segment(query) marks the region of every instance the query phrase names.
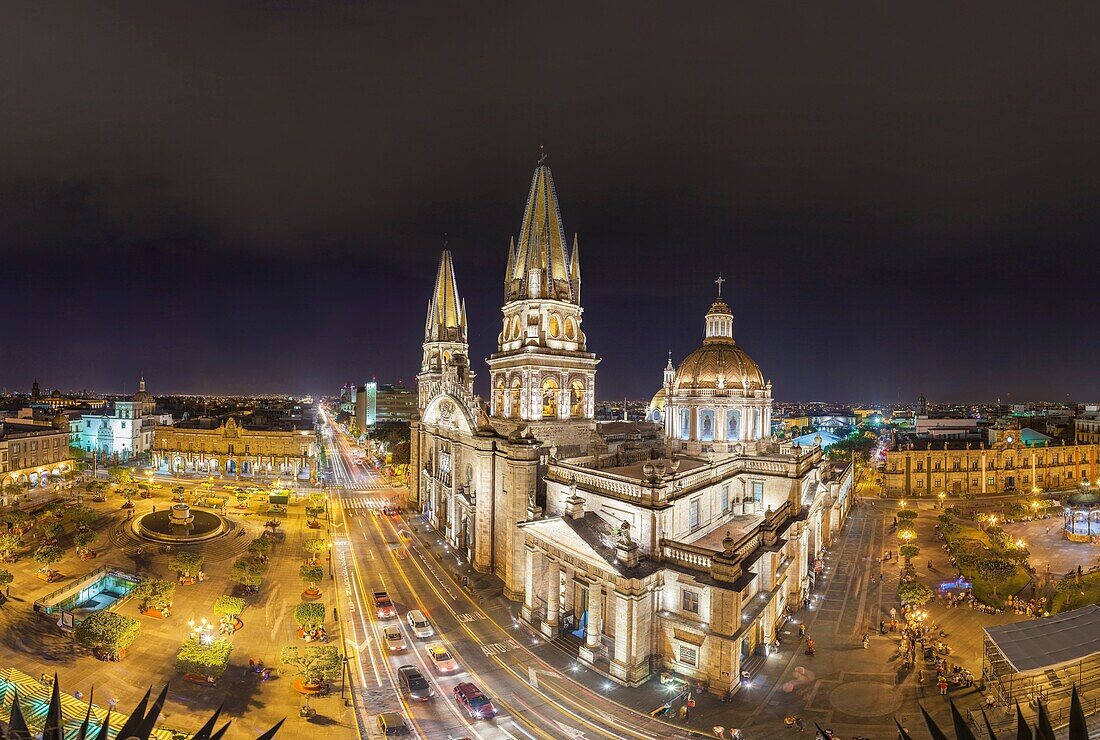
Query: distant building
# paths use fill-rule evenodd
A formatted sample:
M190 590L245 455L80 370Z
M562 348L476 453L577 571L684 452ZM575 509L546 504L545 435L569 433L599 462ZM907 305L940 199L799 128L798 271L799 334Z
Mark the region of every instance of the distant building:
M275 476L312 480L316 474L316 447L314 431L288 425L280 427L246 427L230 416L223 424L207 419L154 428L154 460L161 473L223 475L244 477Z
M918 415L915 424L915 434L919 442L929 441L934 442L949 440L967 440L977 442L985 441L984 427L989 421L973 418L932 418Z
M32 389L29 406L34 407L54 409L60 409L74 407L79 407L92 409L105 407L108 403L105 399L63 395L57 388L47 395L43 394L36 379L32 385Z
M1039 489L1055 490L1075 487L1083 481L1095 482L1100 472L1097 466L1100 444L1074 445L1059 444L1046 446L1035 436L1033 429L1026 439L1006 438L1005 442L989 448L969 443L951 442L929 443L923 448L887 451L885 464L886 492L891 495L916 496L934 496L941 492L956 495L968 493L978 494ZM1037 445L1030 448L1027 441Z
M27 483L34 486L46 483L49 478L71 470L68 421L63 415L57 415L52 421L37 421L31 418L7 418L0 421L0 485L16 485Z
M154 428L157 424L171 424L171 415L157 415L155 400L146 390L143 376L139 383L139 391L127 401L115 401L113 409L103 409L103 413L74 413L69 416L70 442L72 447L83 451L85 458L97 457L103 461L125 462L150 452L153 446Z
M358 387L356 391L355 412L356 426L362 432L375 424L376 416L377 383L371 382Z
M402 385L379 385L376 392L376 423L399 422L409 422L417 412L417 396L409 389Z
M812 432L793 439L792 443L801 447L813 447L816 445L826 449L843 439L825 430L822 431Z
M1100 407L1093 405L1089 405L1074 419L1074 429L1075 441L1079 444L1100 444Z

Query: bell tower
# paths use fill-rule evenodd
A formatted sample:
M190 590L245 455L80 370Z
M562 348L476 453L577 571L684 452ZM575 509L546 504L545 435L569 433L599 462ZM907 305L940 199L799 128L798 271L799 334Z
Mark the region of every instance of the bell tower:
M460 299L450 251L444 248L441 256L433 293L428 302L424 336L421 372L417 375L419 392L419 409L423 411L429 398L430 385L434 381L446 381L459 385L472 394L474 373L470 369L465 302Z
M566 240L552 173L543 152L534 171L518 237L510 242L504 284L503 316L497 351L488 358L491 377L491 414L498 418L531 421L557 420L591 421L594 417L594 377L599 358L587 351L585 335L581 327L583 311L580 302L579 246L575 235L571 249Z

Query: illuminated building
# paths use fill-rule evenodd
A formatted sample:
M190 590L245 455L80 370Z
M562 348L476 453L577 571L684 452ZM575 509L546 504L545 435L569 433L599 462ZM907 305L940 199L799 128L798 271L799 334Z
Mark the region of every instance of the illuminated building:
M0 486L26 484L37 485L47 482L49 478L70 470L70 453L68 419L62 415L57 415L52 421L37 421L27 418L7 418L0 421Z
M161 473L223 475L234 477L275 476L311 480L316 476L316 450L315 435L311 429L268 427L249 427L238 423L234 417L229 417L225 422L215 425L209 420L155 427L153 447L154 458L158 469Z
M449 252L443 252L428 310L419 383L420 417L411 424L411 493L430 523L476 570L500 577L506 598L522 601L521 619L547 636L573 644L578 658L626 685L637 685L659 669L704 682L717 694L739 690L743 661L767 651L790 613L800 609L820 571L823 549L840 531L851 503L852 467L826 463L822 447L779 443L770 437L771 389L754 361L732 340L733 315L720 296L706 315L704 344L674 368L669 358L662 390L648 406L648 422L595 423L594 411L596 356L590 352L581 325L579 257L576 244L567 249L550 168L541 161L534 174L518 240L509 247L498 349L489 359L491 398L485 403L473 393L466 318Z
M84 452L86 457L97 456L104 461L124 462L152 451L154 426L159 422L170 421L170 416L156 414L155 399L146 390L143 376L139 383L139 390L129 401L116 401L110 413L87 413L75 414L70 417L71 446Z

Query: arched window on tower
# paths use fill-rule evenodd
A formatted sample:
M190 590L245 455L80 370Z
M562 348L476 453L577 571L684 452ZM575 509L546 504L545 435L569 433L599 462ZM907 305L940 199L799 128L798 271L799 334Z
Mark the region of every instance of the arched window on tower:
M542 418L556 418L558 414L559 396L559 386L557 382L552 376L543 381L542 390L543 401L542 412Z
M503 415L505 411L505 380L502 376L497 378L493 399L493 411L494 415Z
M731 409L727 411L727 420L726 439L731 442L738 441L740 437L741 428L740 411L736 409Z
M519 411L519 404L521 393L521 382L519 376L513 376L507 398L507 403L504 416L508 418L516 418L520 416Z
M584 381L580 379L574 379L571 383L571 391L570 416L577 418L585 416L585 388Z

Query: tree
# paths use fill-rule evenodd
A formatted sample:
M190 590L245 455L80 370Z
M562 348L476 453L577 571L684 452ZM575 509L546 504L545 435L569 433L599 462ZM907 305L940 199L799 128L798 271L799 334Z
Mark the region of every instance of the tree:
M318 592L317 584L324 578L324 570L320 565L302 564L299 573L301 578L309 583L311 592Z
M136 486L129 485L119 487L118 492L124 499L124 503L122 508L131 508L134 506L133 501L138 492Z
M53 572L50 566L61 559L63 555L63 550L59 547L55 545L42 545L33 553L33 559L43 566L41 570L49 577Z
M142 611L153 609L163 612L171 606L173 597L177 586L176 582L157 579L147 579L138 583L130 593L133 598L138 601Z
M226 639L218 638L203 645L198 639L188 639L180 647L177 654L175 663L177 670L183 673L203 676L212 682L222 675L228 666L233 643Z
M120 486L124 486L130 484L132 480L132 475L129 468L122 466L113 466L108 469L108 475L113 482Z
M311 504L306 506L305 510L308 517L311 522L315 522L325 511L324 507L320 505L315 505Z
M912 558L915 557L920 553L920 548L914 545L906 544L899 547L899 555L906 560L907 565Z
M238 584L247 591L254 592L258 589L262 582L262 575L264 571L263 565L250 558L240 558L233 565L229 576L230 580Z
M16 534L5 534L0 536L0 559L10 562L15 560L19 551L22 549L24 543L21 537Z
M324 539L318 537L307 540L303 543L303 547L310 556L309 560L313 563L316 563L320 554L326 550L327 544Z
M267 556L270 552L272 548L271 540L266 535L253 539L248 546L248 551L254 558L261 559Z
M898 588L898 596L902 603L911 607L920 607L926 604L933 596L932 590L926 585L917 581L911 581L903 584Z
M1017 566L1014 562L1003 558L991 557L993 558L983 558L977 561L976 566L979 574L992 585L994 594L996 594L1000 584L1015 574Z
M911 509L901 509L895 514L899 522L903 522L912 523L918 516L917 512Z
M340 674L342 665L340 654L336 646L330 645L315 645L306 647L290 646L284 647L280 655L281 663L295 668L295 675L300 676L304 684L308 686L318 686L334 679Z
M135 618L108 611L98 611L90 614L77 625L74 632L74 638L78 643L95 651L99 657L108 660L117 660L121 658L121 653L135 641L140 631L140 622Z
M201 570L204 562L203 556L199 553L189 552L185 551L171 557L168 562L169 569L176 571L182 576L188 578L195 578Z
M305 630L317 629L323 626L325 618L325 604L318 602L302 602L295 607L293 615L296 623Z
M213 605L213 611L217 616L225 618L226 617L236 620L243 611L246 605L245 600L240 598L226 595L222 595L217 598Z
M13 530L25 531L28 527L32 517L25 511L18 509L14 509L4 515L4 522L10 525Z
M237 503L240 508L246 508L250 497L247 491L241 490L235 491L235 496Z
M97 538L97 533L90 531L83 531L75 533L74 544L78 555L83 556L89 552L88 546Z
M43 528L42 535L47 541L56 541L63 531L63 526L58 522L50 522Z
M88 527L97 520L99 515L93 510L86 506L78 506L68 511L68 517L77 527L82 529Z

